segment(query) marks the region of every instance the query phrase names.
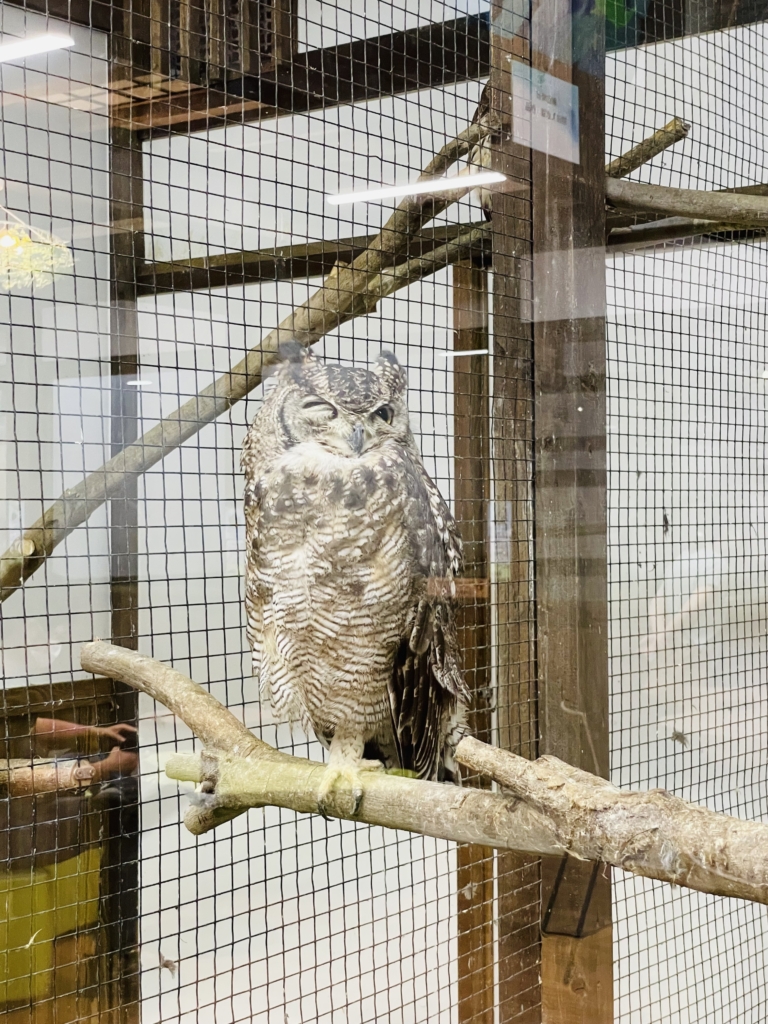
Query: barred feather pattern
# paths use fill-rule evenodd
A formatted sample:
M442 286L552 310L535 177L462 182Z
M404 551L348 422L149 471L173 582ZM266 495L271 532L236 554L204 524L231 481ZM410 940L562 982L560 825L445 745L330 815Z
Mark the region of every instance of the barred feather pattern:
M275 384L249 430L243 452L247 554L246 599L248 638L253 650L253 671L277 718L311 728L326 747L343 745L348 761L372 758L434 780L450 775L451 749L462 733L467 692L460 665L453 608L453 578L461 571L461 543L451 514L424 467L408 423L404 373L393 356L385 355L371 371L326 364L311 354L295 354L280 367ZM444 586L428 586L434 577L446 582Z

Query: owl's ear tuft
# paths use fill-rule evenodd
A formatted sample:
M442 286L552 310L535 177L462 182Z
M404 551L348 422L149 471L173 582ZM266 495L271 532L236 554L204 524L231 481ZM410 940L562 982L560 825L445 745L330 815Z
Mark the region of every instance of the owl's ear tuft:
M377 357L374 369L375 373L388 383L394 394L398 394L404 391L406 387L407 379L405 371L399 362L395 354L389 351L384 351Z
M307 347L302 345L297 341L289 341L281 345L278 351L279 362L299 364L316 358L313 352Z

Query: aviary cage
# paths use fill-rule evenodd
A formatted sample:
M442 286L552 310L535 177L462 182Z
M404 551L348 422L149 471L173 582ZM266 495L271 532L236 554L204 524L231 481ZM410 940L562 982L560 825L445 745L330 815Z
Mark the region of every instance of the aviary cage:
M1 63L4 234L0 224L4 554L1 561L4 736L0 809L0 1009L13 1024L88 1021L346 1022L765 1021L764 876L753 883L754 903L614 870L594 860L500 849L265 806L195 838L182 824L193 787L165 776L170 755L202 748L178 717L116 679L80 667L81 646L97 637L170 665L202 685L258 736L282 752L322 761L317 741L274 721L252 681L244 627L241 441L261 399L261 364L290 335L329 359L366 365L388 348L408 370L411 419L427 466L459 521L467 562L456 596L474 736L529 759L548 753L624 788L663 789L716 811L759 822L766 816L766 337L765 8L757 3L589 3L450 0L384 3L331 0L7 1L1 8L3 42L64 32L73 46ZM399 219L385 246L375 239L399 200L331 207L326 196L364 186L412 182L429 165L437 175L491 168L506 176L489 199L462 187L444 208ZM23 234L73 257L21 281L7 268ZM466 791L491 790L487 776L466 773Z

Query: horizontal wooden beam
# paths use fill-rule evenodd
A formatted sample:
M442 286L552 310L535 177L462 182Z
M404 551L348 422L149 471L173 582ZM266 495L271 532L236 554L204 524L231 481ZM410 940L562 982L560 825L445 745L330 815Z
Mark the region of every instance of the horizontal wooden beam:
M137 294L144 295L180 291L201 290L270 281L305 279L327 275L337 263L349 263L367 249L375 236L359 236L351 238L296 244L261 250L231 252L181 261L144 264L139 273ZM455 238L459 232L468 230L473 226L456 224L420 232L398 256L394 265L399 265L412 258L426 256L436 248ZM491 257L488 242L478 246L478 257Z
M289 62L256 76L244 76L226 83L229 92L285 111L300 112L448 85L458 82L483 78L489 74L489 24L487 15L476 15L441 23L434 23L406 31L298 54Z
M679 242L696 240L698 244L740 243L764 239L767 229L751 229L712 221L676 217L614 228L609 232L606 244L608 253L625 252L648 247L667 242Z
M183 83L154 81L150 90L156 95L117 105L112 113L119 122L150 137L170 133L196 131L226 123L258 120L290 113L301 113L480 79L489 75L489 32L487 15L475 15L381 36L295 54L291 59L263 69L259 74L233 75L226 80L212 82L206 87L183 87Z

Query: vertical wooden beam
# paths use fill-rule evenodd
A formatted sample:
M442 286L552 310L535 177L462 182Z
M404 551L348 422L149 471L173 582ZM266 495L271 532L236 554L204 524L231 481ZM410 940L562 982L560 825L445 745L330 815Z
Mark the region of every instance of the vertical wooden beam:
M501 121L501 130L491 146L490 165L507 176L507 184L493 195L493 330L491 451L493 471L493 597L496 639L497 711L498 742L502 747L529 758L537 755L537 678L536 669L533 540L533 359L531 313L532 242L530 150L514 142L512 130L511 60L528 61L528 18L515 0L493 0L491 7L490 113ZM540 876L538 859L511 853L497 854L498 1024L539 1024L541 1017L540 947Z
M604 101L604 20L597 10L572 8L570 0L540 0L531 21L531 67L578 88L579 163L570 162L552 132L533 154L535 417L536 451L535 504L540 740L540 751L605 776L609 767L608 703L605 418ZM610 874L599 866L567 858L542 860L542 1019L553 1024L606 1024L613 1020Z
M488 349L488 286L486 269L469 265L456 265L453 271L454 350L454 509L464 545L465 576L481 583L488 578L489 419L488 356L459 354ZM460 844L457 849L458 949L458 1017L460 1024L494 1024L494 850L478 845ZM474 735L490 743L492 721L490 635L490 606L482 584L460 606L457 616L459 644L463 653L465 678L474 698L468 724ZM482 786L485 782L476 776L463 779L466 785Z
M113 456L138 436L138 387L129 385L139 377L139 343L137 297L138 271L144 257L142 148L136 134L113 125L110 134L110 211L111 235L110 286L111 442ZM125 1024L139 1021L139 810L137 794L125 788L126 799L112 813L119 840L109 845L103 868L106 950L111 976L110 1018ZM138 480L128 480L124 495L109 502L111 622L112 643L137 650L139 625L138 578ZM122 24L111 38L111 72L116 79L132 74L142 61L141 42L133 34L133 6L125 10ZM138 726L137 694L122 684L114 683L117 720Z
M143 261L143 233L141 229L143 213L141 147L134 134L125 129L114 128L111 137L111 203L112 217L111 300L111 440L113 457L138 437L138 387L139 345L136 294L138 265ZM138 541L137 501L138 480L127 480L125 495L110 502L110 540L113 643L137 650L138 628L137 559Z

